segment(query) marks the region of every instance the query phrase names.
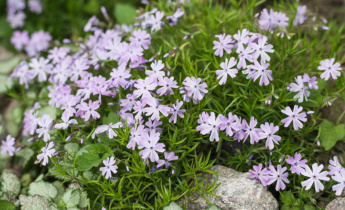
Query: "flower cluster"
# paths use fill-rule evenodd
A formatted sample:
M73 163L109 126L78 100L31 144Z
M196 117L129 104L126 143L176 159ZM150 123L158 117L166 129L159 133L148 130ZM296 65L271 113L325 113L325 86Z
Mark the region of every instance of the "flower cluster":
M24 10L26 6L25 4L25 0L7 0L7 11L8 13L7 20L10 24L12 28L18 28L23 26L26 16L23 10ZM42 5L40 0L28 0L28 7L30 11L39 14L42 12Z

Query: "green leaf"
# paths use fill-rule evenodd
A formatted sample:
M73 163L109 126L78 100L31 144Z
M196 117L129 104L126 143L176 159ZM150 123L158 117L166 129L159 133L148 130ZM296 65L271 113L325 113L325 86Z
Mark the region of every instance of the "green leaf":
M14 57L10 59L5 61L0 62L0 74L5 75L9 74L16 66L19 62L22 59L19 57Z
M103 124L106 125L110 124L111 123L116 124L114 123L120 122L120 120L119 115L114 113L115 112L111 112L107 117L103 117Z
M42 113L49 114L52 119L55 120L56 118L56 108L49 106L43 106L43 107L39 109L39 113L38 116L42 116Z
M320 124L319 134L321 142L325 149L326 150L330 150L336 143L338 141L344 138L345 134L345 126L344 124L340 124L336 126L331 122L327 120L325 120Z
M30 196L20 195L19 200L21 205L21 209L24 210L42 209L51 209L49 208L50 204L49 201L44 197L38 195L32 196Z
M23 166L27 166L26 165L31 158L34 155L34 151L31 149L27 147L28 148L25 148L21 150L16 153L16 156L23 158L24 162L23 161Z
M67 208L70 208L75 207L79 204L80 200L80 191L77 189L70 189L66 191L61 198L65 204Z
M15 204L12 203L12 202L5 200L0 200L0 210L15 210L16 208Z
M80 171L89 171L92 167L96 167L100 164L102 160L97 154L89 153L84 153L78 157L77 164L78 165L77 170Z
M129 4L117 3L114 10L114 14L118 23L123 24L130 24L134 23L134 22L136 15L136 10L133 6Z
M7 88L11 89L10 88L12 87L13 83L14 82L10 81L8 76L4 75L0 75L0 93L3 93L7 91Z
M218 206L214 205L213 205L209 207L208 210L221 210Z
M68 153L72 154L78 151L79 149L79 145L76 143L68 143L66 144L65 144L64 148Z
M58 194L57 188L52 184L50 183L45 182L41 180L41 181L31 183L29 187L29 195L39 195L44 197L48 199L54 199Z
M21 187L20 181L19 181L18 177L14 174L6 172L4 172L1 176L1 191L4 192L8 193L16 197L19 194Z
M170 204L166 206L162 209L165 210L182 210L182 207L177 204L177 203L172 201L173 202L168 203Z

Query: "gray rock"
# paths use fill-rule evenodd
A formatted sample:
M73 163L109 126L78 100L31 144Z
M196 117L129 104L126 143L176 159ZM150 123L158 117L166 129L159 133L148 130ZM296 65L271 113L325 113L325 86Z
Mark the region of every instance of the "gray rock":
M216 205L222 209L236 209L250 210L252 209L259 210L263 209L268 210L273 209L275 210L279 208L277 200L273 196L267 189L267 187L263 186L261 183L254 179L250 179L250 173L241 173L229 168L220 165L216 165L209 168L209 170L215 171L219 171L219 175L218 179L217 184L221 184L212 193L216 195L223 197L221 198L209 195L205 195L206 199L215 205ZM203 198L199 197L192 200L195 204L191 203L187 203L186 209L191 210L205 210L209 208L210 204L206 202ZM213 183L216 180L217 176L208 173L203 175L208 178L209 184ZM182 204L182 200L177 203Z
M339 197L337 198L332 201L326 206L326 210L344 210L345 208L345 198L343 197Z

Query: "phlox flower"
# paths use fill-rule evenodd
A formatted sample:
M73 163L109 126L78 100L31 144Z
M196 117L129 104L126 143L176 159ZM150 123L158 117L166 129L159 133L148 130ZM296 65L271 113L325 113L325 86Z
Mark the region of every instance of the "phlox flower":
M270 61L270 56L266 53L273 53L274 51L273 47L271 44L267 44L267 37L265 36L261 36L263 37L259 37L257 45L256 43L250 43L249 46L256 51L252 54L253 58L257 60L259 57L259 56L261 57L261 61L268 62Z
M77 120L75 119L69 119L69 117L66 117L62 116L62 118L63 122L61 123L54 124L56 125L54 127L58 129L61 129L66 130L70 124L78 124Z
M246 78L246 79L250 79L254 77L253 76L256 71L253 67L252 69L252 65L247 65L247 67L246 65L247 69L241 72L246 75L247 75Z
M288 172L284 172L287 170L287 166L283 167L280 165L277 166L277 171L272 164L271 166L270 164L269 169L270 173L268 176L267 186L275 182L276 180L276 188L275 186L276 191L283 190L286 188L286 187L285 183L290 183L288 179Z
M273 30L277 25L276 14L277 13L273 10L271 8L269 13L266 8L261 11L261 12L258 23L259 23L259 27L264 30Z
M324 167L322 164L319 167L317 163L314 163L312 166L313 172L308 165L307 167L306 165L305 170L305 171L300 172L303 173L301 174L307 177L311 177L307 180L302 182L302 187L307 187L304 189L309 190L313 184L314 182L315 187L315 191L318 192L319 192L320 189L321 191L324 189L324 185L320 182L320 180L329 181L330 179L328 176L327 178L328 172L326 171L321 172Z
M241 127L244 132L244 139L243 137L244 143L248 137L249 135L250 139L250 143L253 144L255 143L253 142L258 142L260 139L259 132L262 130L258 128L255 128L257 124L257 120L253 117L252 118L251 116L249 126L248 124L244 119Z
M224 115L219 115L221 122L219 126L220 130L226 130L226 135L229 136L233 136L234 132L240 129L240 126L236 120L236 115L233 115L230 111L228 114L228 117L222 116Z
M171 118L169 119L169 123L174 122L175 125L177 120L177 116L178 114L181 118L185 118L184 117L183 113L187 111L184 109L179 109L182 107L183 103L183 101L180 102L178 99L176 102L176 106L175 104L173 104L171 110L170 108L169 114L172 114Z
M155 60L153 64L152 62L151 65L152 70L146 70L145 73L147 75L152 79L156 81L156 79L160 78L161 77L165 77L165 72L161 70L163 70L165 66L164 63L163 64L161 60Z
M165 18L169 21L169 25L172 26L176 25L179 18L183 16L181 15L184 15L184 11L182 9L178 8L172 16L168 16Z
M286 14L281 12L277 12L276 15L277 24L284 30L285 30L288 25L289 18L288 18Z
M26 61L22 61L16 66L13 72L10 77L10 79L15 78L19 78L19 82L22 86L24 84L26 89L28 89L28 83L34 78L34 74L30 69L29 71L29 66Z
M332 185L332 190L336 192L335 194L338 196L340 196L342 193L345 187L345 170L343 169L344 170L340 170L340 171L335 173L332 177L332 179L336 181L337 182L339 183L337 184L333 186Z
M249 170L250 174L250 178L254 178L258 180L262 183L262 185L266 186L267 185L268 177L269 173L270 175L270 171L268 171L265 167L264 169L261 163L259 165L255 165L253 166L253 170Z
M305 112L302 112L303 108L304 107L299 107L298 105L294 105L293 112L289 106L288 106L283 110L281 110L281 112L287 115L288 115L288 117L280 121L283 123L284 123L284 127L288 127L292 121L293 123L294 130L298 130L302 128L303 128L303 123L300 122L306 122L307 120L306 116L307 116Z
M160 113L167 117L171 109L168 106L160 104L157 99L152 98L152 99L147 101L147 104L151 107L144 108L144 112L146 113L146 116L150 116L151 114L151 119L154 120L159 120L160 118Z
M127 68L126 70L126 63L119 65L117 69L115 68L113 68L111 73L110 74L112 83L113 86L118 87L120 84L124 89L128 82L127 79L129 79L131 76L130 72Z
M294 97L294 98L298 98L298 102L300 103L303 102L304 98L307 101L310 94L311 93L307 90L308 88L308 87L304 85L303 79L300 75L295 78L296 83L291 83L289 86L289 90L294 92L298 92Z
M144 134L144 140L142 140L141 145L140 143L139 149L144 148L139 154L144 160L148 158L150 158L151 162L155 162L159 160L159 157L157 152L161 152L161 153L165 151L164 146L165 148L165 144L163 143L158 143L158 142L160 138L160 133L157 133L153 131Z
M303 82L308 83L308 85L309 89L313 89L317 90L318 88L317 84L319 83L316 81L317 77L315 76L314 75L311 79L310 77L306 72L303 76Z
M332 76L333 79L335 79L342 74L341 73L342 68L340 67L340 63L334 63L335 59L333 57L332 59L328 59L320 61L320 65L318 68L319 70L326 71L322 73L320 77L325 80L327 80Z
M32 70L31 71L33 75L33 77L36 77L38 74L38 81L41 82L46 81L47 79L47 72L48 74L52 73L52 71L53 65L49 63L49 60L41 57L39 58L32 58L30 63L29 64L29 68L30 66Z
M133 111L134 109L133 113L136 113L135 118L135 119L139 119L142 115L142 114L144 111L145 107L147 103L146 104L146 99L142 99L138 101L134 101L133 106Z
M49 54L48 57L51 61L52 59L52 63L57 64L61 62L64 58L66 58L67 55L70 50L70 48L64 47L59 47L61 48L55 47L53 49L49 50Z
M199 128L200 128L200 133L203 135L207 135L205 134L211 133L210 137L210 141L213 142L215 139L218 143L219 139L219 134L220 124L222 123L221 116L222 115L218 115L216 119L215 114L214 112L211 112L211 114L209 118L208 119L206 124L201 124Z
M236 77L237 72L238 74L238 69L234 68L231 68L235 66L237 62L234 57L231 57L229 61L228 58L226 58L224 63L223 61L220 65L223 70L216 70L217 78L218 79L220 79L219 84L221 85L225 84L227 79L227 75L228 75L233 78Z
M15 145L15 137L14 139L11 135L7 135L6 140L7 141L2 140L1 143L2 143L1 146L1 155L5 156L7 152L10 156L13 156L16 149L14 145Z
M130 94L127 94L126 99L120 99L120 104L121 102L120 106L123 107L124 111L128 111L132 110L133 106L136 101L134 100L136 99L134 95Z
M46 142L50 140L50 137L49 130L51 130L53 123L53 119L47 114L43 114L42 117L37 119L37 124L41 127L37 129L36 132L37 133L39 138L43 135L44 137L44 141Z
M152 98L150 91L152 91L156 88L157 84L156 83L152 78L148 77L147 76L144 80L140 79L137 80L136 84L134 84L134 87L138 89L134 90L133 94L138 98L141 96L143 97L141 98Z
M164 21L163 23L162 19L164 16L164 12L159 11L158 10L155 14L150 16L149 21L148 21L151 27L151 32L156 31L162 29L160 28L164 25Z
M174 77L159 77L157 85L162 87L157 90L157 94L161 95L160 96L164 94L165 95L169 94L171 95L175 94L174 93L172 89L173 88L178 88L177 83L174 79Z
M225 35L225 32L224 34L216 35L214 36L217 37L219 39L219 43L218 41L213 41L214 46L213 49L214 50L216 50L215 53L216 56L218 56L222 57L223 55L223 50L224 50L229 54L234 46L231 44L232 40L230 35Z
M164 160L160 159L161 160L157 160L157 164L158 163L156 167L159 168L164 165L166 166L164 167L168 168L170 165L170 161L176 160L178 159L178 155L177 157L174 152L164 152L164 158L165 156Z
M164 129L157 127L161 125L162 125L162 121L148 119L148 120L145 124L147 127L148 131L152 131L151 132L153 131L161 133L163 130Z
M52 142L48 142L50 143L41 149L42 153L38 155L37 156L37 161L34 163L40 163L43 159L42 165L45 166L49 161L48 157L49 158L51 158L54 153L55 153L55 149L53 149L54 145L54 143Z
M203 128L200 126L207 124L207 121L209 117L209 114L206 112L201 112L203 113L199 115L198 123L201 124L197 126L196 129L197 130L199 131ZM207 132L206 134L208 134Z
M240 50L240 48L237 48L236 53L237 51L239 60L237 64L237 68L239 69L241 68L245 69L247 66L246 60L250 61L248 62L253 62L254 60L254 59L251 53L255 52L254 51L251 47L247 47L244 49Z
M107 160L103 160L103 165L104 163L105 167L100 167L100 172L101 170L103 177L105 174L105 178L107 179L111 178L113 172L115 174L117 173L117 169L118 167L116 164L115 166L116 160L114 157L107 157Z
M24 25L24 21L26 17L25 13L21 11L19 11L15 13L9 13L7 17L7 20L10 24L11 28L19 28L23 26Z
M344 168L339 162L337 156L334 156L333 159L329 160L330 166L329 164L328 168L330 171L329 170L329 175L333 175L341 171L342 170L344 170Z
M244 48L243 44L248 44L249 40L249 31L246 29L241 30L243 31L238 30L237 34L233 35L233 38L237 41L236 46L237 44L237 50L242 51L244 50Z
M13 35L11 38L11 42L17 50L22 50L24 46L26 46L29 42L29 38L28 31L15 31L14 30Z
M273 81L272 75L272 71L267 69L269 65L269 63L266 63L262 61L261 62L260 64L258 61L254 60L254 65L251 65L251 69L252 68L256 70L256 72L252 75L255 82L260 76L260 78L259 85L262 86L263 84L267 86L269 84L269 80Z
M98 28L94 27L92 27L99 24L99 21L96 16L92 16L88 21L86 25L84 26L84 30L85 32L92 31L96 30Z
M306 15L304 15L307 11L307 6L305 5L302 5L298 6L294 21L293 20L293 25L303 24L308 18Z
M286 162L291 165L291 169L290 169L292 173L297 173L299 175L303 172L305 167L307 166L306 164L308 161L306 159L302 160L302 155L296 152L294 156L295 157L288 157L288 159L286 159Z
M131 133L130 140L127 145L126 147L129 149L131 148L133 151L135 148L135 146L140 144L143 138L144 133L146 133L146 129L145 129L144 125L140 125L136 124L135 125L131 130L130 133Z
M67 95L66 99L64 100L60 108L62 110L64 110L62 117L66 118L70 118L71 117L76 113L75 106L80 102L80 98L76 96L71 95Z
M279 127L273 125L275 124L271 123L266 122L266 123L261 125L260 127L262 131L260 132L259 133L260 139L267 139L266 142L266 148L269 148L271 151L274 147L274 143L279 144L278 141L282 140L281 139L281 137L277 135L273 135L279 130Z
M184 81L183 82L184 87L188 96L189 97L193 97L193 101L195 104L203 99L204 95L209 92L208 91L207 89L206 91L207 85L204 81L203 83L201 78L190 77L186 77ZM201 81L201 85L200 83Z
M126 63L126 65L128 61L134 62L138 60L142 55L143 57L143 48L140 46L134 43L129 44L123 45L124 46L123 49L124 49L120 56L119 64L122 65L120 64Z
M145 31L145 30L138 29L132 32L133 37L130 37L129 40L132 43L134 43L140 46L144 49L147 50L151 42L151 38L150 34Z
M75 60L72 66L71 76L70 80L74 82L76 82L79 78L89 67L89 66L85 58L81 57Z
M82 119L83 117L85 121L88 121L90 117L91 115L92 117L92 118L96 120L96 119L100 118L100 114L94 110L97 110L100 106L99 101L91 102L93 101L89 100L89 103L82 102L81 104L77 105L77 109L78 107L79 111L82 111L83 113Z
M122 122L119 122L115 123L116 124L111 123L108 125L102 125L96 128L94 132L91 137L94 138L95 138L95 135L98 134L106 132L108 135L109 139L114 139L112 138L117 136L117 135L114 131L113 129L115 128L119 128L123 126L123 123Z

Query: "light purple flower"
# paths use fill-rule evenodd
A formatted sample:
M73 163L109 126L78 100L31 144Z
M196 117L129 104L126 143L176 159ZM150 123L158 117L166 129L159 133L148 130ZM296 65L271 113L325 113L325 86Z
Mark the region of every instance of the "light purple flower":
M218 41L213 41L214 46L213 49L214 50L216 50L215 53L216 56L218 56L222 57L223 55L223 50L225 50L229 55L231 51L231 50L234 46L231 44L232 40L230 35L225 35L225 32L224 34L216 35L214 36L217 37L219 39L219 43Z
M13 34L12 38L11 36L11 42L17 50L22 50L24 46L26 46L29 42L29 38L28 31L16 31Z
M71 124L78 124L77 120L75 119L69 119L69 117L63 116L62 117L63 122L61 123L54 124L56 125L54 127L57 129L61 129L66 130L69 126Z
M172 16L168 16L165 18L169 21L169 25L172 26L176 25L179 18L183 16L181 15L184 15L184 11L182 9L178 8Z
M307 187L304 189L309 190L312 186L314 182L316 192L322 191L324 189L324 185L320 182L320 180L329 181L330 179L328 176L327 178L328 172L326 171L321 172L324 167L322 164L319 167L317 163L314 163L312 166L313 172L308 165L307 167L306 165L305 170L305 171L300 172L303 173L301 174L307 177L311 177L307 180L302 182L302 187Z
M342 170L344 170L344 168L339 162L337 156L334 156L333 159L329 160L330 166L329 164L328 168L330 171L329 170L329 175L333 175L341 171Z
M160 118L160 113L167 117L171 109L168 106L160 104L157 99L152 98L152 99L147 101L147 104L151 107L145 108L144 109L145 114L146 112L146 116L150 116L151 114L151 119L154 120L159 120Z
M243 136L244 141L242 142L245 142L249 135L250 139L250 143L253 144L255 143L253 142L258 142L260 139L259 133L261 132L261 129L257 128L255 128L257 124L257 120L253 117L252 118L251 116L249 126L245 120L243 120L242 125L242 127L241 127L244 132L244 138Z
M152 70L146 70L145 73L146 74L152 79L156 81L158 78L166 76L165 75L165 72L161 70L163 70L165 66L164 63L163 64L161 60L155 60L153 64L152 62L151 65Z
M305 5L302 5L298 6L295 18L293 22L293 25L303 24L308 18L306 15L304 15L307 11L307 6Z
M271 166L270 164L269 168L270 174L267 176L269 177L267 183L268 186L276 181L276 188L275 186L276 191L283 190L286 188L285 182L286 183L290 183L288 179L288 172L284 172L287 170L287 166L283 167L280 165L277 166L277 171L272 164Z
M157 127L161 125L162 125L162 121L148 119L148 121L144 124L148 127L148 131L149 131L153 132L152 131L161 133L163 130L164 129Z
M264 30L268 30L270 31L274 29L277 25L277 17L276 19L277 13L273 10L271 8L269 14L266 8L261 11L261 13L259 19L259 27Z
M291 169L290 169L292 173L297 173L299 175L303 172L305 167L307 166L306 164L308 161L306 159L302 160L302 155L296 152L293 158L289 156L287 160L286 158L286 162L291 165Z
M224 63L223 61L220 65L223 70L217 70L216 69L217 79L220 79L219 84L222 85L226 83L227 79L227 75L228 75L233 78L236 77L237 72L238 74L238 69L234 68L231 68L235 66L237 62L234 57L231 57L229 61L228 58L226 58Z
M171 95L175 94L174 93L172 89L173 88L178 88L177 83L174 79L174 77L159 77L157 85L162 87L157 90L157 94L161 95L160 96L169 94Z
M304 98L307 102L309 97L310 93L307 89L308 89L308 87L304 85L303 79L300 75L295 78L296 83L291 83L289 86L289 90L294 92L298 92L294 97L294 98L298 98L298 102L300 103L303 102Z
M332 59L328 59L320 61L320 65L318 68L319 70L326 71L322 73L320 77L325 80L327 80L332 76L333 79L335 79L342 74L341 73L342 68L340 67L340 63L334 63L335 59L333 57Z
M332 190L337 192L335 194L338 196L340 196L342 193L345 187L345 170L343 169L344 170L340 170L340 171L335 173L332 177L332 179L336 181L337 182L339 183L337 184L333 186L332 185Z
M183 82L184 88L186 91L186 95L187 93L188 97L193 97L193 101L195 104L203 99L204 95L209 92L208 91L207 89L206 91L207 85L204 81L203 83L201 78L190 77L186 77L184 81ZM200 83L201 81L201 85Z
M42 12L42 4L40 0L29 0L28 2L29 8L31 12L36 12L34 13L41 14Z
M126 147L129 149L131 148L133 151L135 148L135 146L141 144L143 137L144 133L146 133L146 129L145 129L144 125L140 125L136 124L131 130L130 132L131 132L130 140L127 145Z
M46 81L47 79L47 72L48 74L52 73L52 71L53 65L49 63L49 60L42 57L38 58L40 59L32 58L30 64L29 62L29 67L33 68L32 69L31 72L33 73L33 77L36 77L38 74L38 81L41 82Z
M261 57L261 61L268 62L270 61L270 56L266 53L273 53L274 51L273 46L270 44L266 44L267 42L267 37L264 36L260 37L259 37L257 45L256 43L250 43L249 46L256 51L252 54L253 58L257 60L259 57L259 56Z
M236 44L237 46L237 50L239 51L243 51L244 49L243 43L244 44L248 44L249 40L249 31L247 29L243 29L242 32L239 30L238 30L237 34L234 34L233 37L237 42Z
M117 135L114 131L113 129L115 128L119 128L123 126L123 123L122 122L119 122L115 123L116 124L111 123L108 125L102 125L96 128L94 132L91 137L94 138L95 138L95 135L98 134L106 132L108 135L109 139L114 139L112 138L117 136Z
M219 132L220 124L222 123L221 116L222 115L218 115L217 119L214 112L211 112L211 114L209 118L208 119L206 124L201 124L199 128L200 128L200 133L203 135L207 135L205 134L211 133L210 137L210 141L213 142L215 139L218 143L219 139Z
M249 169L250 175L251 173L250 178L257 178L255 179L260 180L261 183L265 186L267 185L268 177L269 173L270 175L270 171L268 171L265 167L264 169L261 163L258 165L254 165L253 168L255 170L250 170Z
M240 50L240 48L239 47L236 51L238 54L239 62L238 60L237 67L238 69L243 68L243 69L247 68L247 65L246 60L250 62L254 62L254 59L251 53L255 52L254 51L251 47L247 47L244 49Z
M272 71L267 69L269 65L269 63L266 63L262 61L261 62L260 64L258 61L254 60L254 65L251 65L251 68L255 69L256 71L253 75L254 82L255 81L260 77L259 85L262 86L263 84L267 86L269 84L269 80L273 81L272 75Z
M157 160L157 164L158 163L156 167L158 168L164 165L166 166L164 167L168 168L170 165L170 161L176 160L178 159L178 155L177 157L174 152L164 152L164 156L165 158L166 159L162 160L163 159Z
M7 135L6 140L7 141L2 140L1 149L1 153L4 157L5 156L7 152L10 156L13 156L15 151L16 151L16 149L14 145L15 145L15 137L14 139L11 135Z
M266 123L261 125L260 127L262 131L259 133L260 139L267 139L266 142L266 148L269 148L271 151L274 147L274 143L278 144L279 145L278 141L282 140L281 139L281 137L277 135L273 135L279 130L279 127L273 125L275 124L271 123L266 122Z
M311 79L307 73L306 72L303 76L303 82L308 83L308 85L309 89L313 89L317 90L318 88L317 84L319 83L316 81L317 77L315 76L314 75Z
M169 119L169 123L174 122L175 125L177 121L177 115L181 116L180 117L180 118L184 118L184 117L183 113L187 111L184 109L179 109L182 107L183 103L183 101L180 102L178 99L176 102L176 106L175 104L173 104L171 110L170 108L169 114L172 114L171 118Z
M303 128L303 123L300 122L306 122L307 120L306 116L307 116L305 112L301 112L303 111L303 107L299 107L298 105L294 105L293 112L289 106L288 106L283 110L281 110L281 112L287 115L288 115L288 117L280 121L283 123L284 123L284 127L288 127L292 121L293 123L294 130L298 130L302 128Z
M140 46L144 49L146 50L148 49L150 44L151 44L151 38L150 34L149 34L144 30L138 29L132 32L133 37L130 37L129 40L132 43L134 43Z
M53 119L47 114L43 114L41 118L38 118L37 123L37 124L41 127L37 129L36 132L37 133L39 138L43 135L44 137L44 141L47 142L51 139L50 138L49 130L51 130L53 123Z
M138 99L141 95L143 99L144 98L151 99L152 97L150 91L152 91L156 88L157 84L156 83L152 78L148 77L147 77L144 79L146 80L138 79L136 84L134 84L134 87L138 88L135 90L134 91L133 93Z
M25 13L22 11L17 11L19 12L12 13L8 13L7 20L10 24L11 28L19 28L23 26L24 25L24 21L26 17Z
M160 133L157 133L153 131L144 134L144 139L139 146L139 149L144 148L139 154L144 160L148 158L150 158L151 162L155 162L159 160L159 157L157 152L161 152L161 153L165 151L164 146L165 148L165 144L161 143L158 143L158 142L160 138Z
M103 177L105 174L105 178L108 179L112 177L112 173L116 174L117 173L117 169L118 167L116 164L115 166L116 160L114 157L107 157L107 160L103 160L103 165L104 163L105 167L100 167L100 172L101 170Z
M53 141L52 143L51 141L50 143L41 149L42 153L38 155L37 154L37 158L38 160L34 163L40 163L42 160L43 159L42 165L45 166L49 161L48 157L49 158L51 158L54 153L55 153L55 149L53 149L54 145Z
M84 31L86 32L90 31L94 31L96 28L92 26L98 25L99 23L99 21L96 16L92 16L88 21L87 23L84 27Z
M82 119L83 117L85 121L88 121L89 119L91 115L93 119L97 119L100 118L100 114L98 112L94 111L100 107L99 101L92 102L90 99L88 104L84 102L83 102L76 107L78 110L83 112L83 114Z
M224 115L219 115L221 122L221 124L219 126L220 130L226 130L226 135L229 136L233 136L234 132L238 131L240 128L240 126L236 120L236 115L233 115L230 111L228 114L228 117L222 116Z
M164 21L163 23L162 19L164 16L164 12L158 11L153 15L151 15L148 21L151 27L151 32L156 31L162 29L160 28L164 25Z

